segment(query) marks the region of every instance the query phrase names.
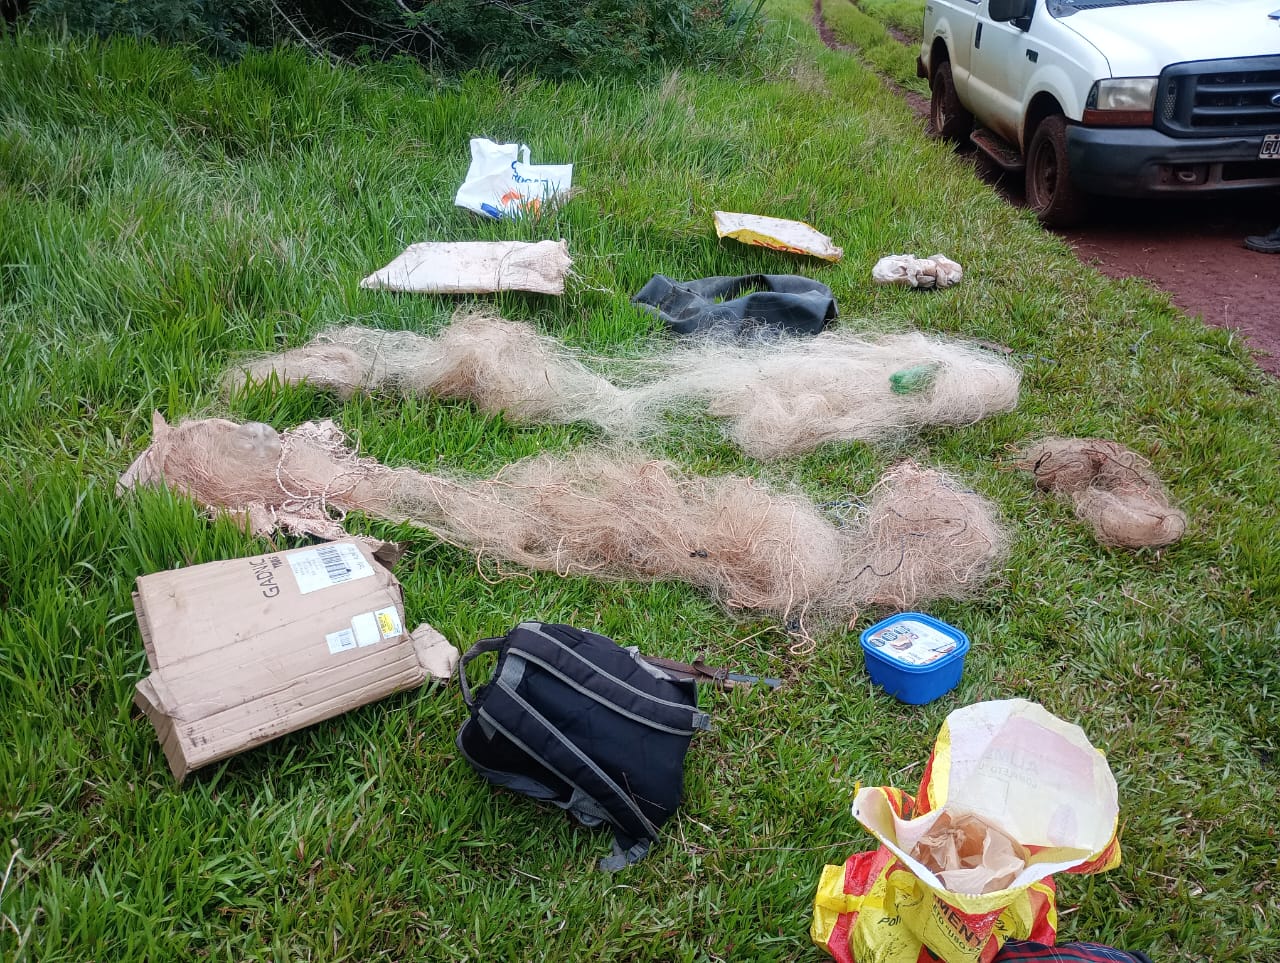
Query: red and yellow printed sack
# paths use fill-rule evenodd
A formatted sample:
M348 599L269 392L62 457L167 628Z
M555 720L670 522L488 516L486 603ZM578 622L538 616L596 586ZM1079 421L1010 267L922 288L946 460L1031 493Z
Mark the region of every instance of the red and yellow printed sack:
M1052 873L1088 874L1119 866L1117 785L1106 761L1078 727L1062 721L1037 704L1017 699L974 704L951 713L940 731L916 797L893 788L863 788L856 796L852 814L882 845L876 850L852 855L843 866L825 866L816 892L811 937L841 963L990 963L1006 939L1028 939L1047 944L1055 943L1057 919ZM910 854L943 814L976 816L1025 847L1026 861L1003 889L978 895L956 892Z

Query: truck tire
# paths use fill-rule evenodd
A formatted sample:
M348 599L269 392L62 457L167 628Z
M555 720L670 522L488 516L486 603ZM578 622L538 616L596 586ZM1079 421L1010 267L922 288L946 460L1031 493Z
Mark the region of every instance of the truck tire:
M1066 123L1063 115L1053 115L1046 118L1036 127L1027 150L1025 173L1025 192L1028 205L1036 214L1041 223L1050 227L1068 227L1080 223L1088 214L1088 197L1076 188L1070 177L1066 143Z
M973 115L962 105L957 96L949 62L943 60L935 69L930 83L931 91L929 125L929 133L936 138L963 143L967 140L973 127Z

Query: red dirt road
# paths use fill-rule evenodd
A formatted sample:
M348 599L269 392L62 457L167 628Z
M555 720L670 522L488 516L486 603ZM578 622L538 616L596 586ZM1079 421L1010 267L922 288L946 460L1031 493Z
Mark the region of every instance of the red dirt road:
M1141 205L1129 204L1082 231L1061 232L1082 259L1110 277L1142 277L1170 294L1174 302L1191 316L1200 315L1208 325L1238 329L1249 342L1261 366L1273 374L1280 374L1280 255L1255 253L1241 246L1246 234L1264 234L1280 224L1280 197L1255 197L1183 204Z
M1247 234L1265 234L1280 225L1280 194L1252 192L1213 199L1154 201L1105 200L1089 224L1081 228L1056 232L1071 244L1082 261L1112 278L1141 278L1169 294L1174 303L1190 316L1199 316L1210 325L1235 329L1246 339L1263 369L1280 376L1280 255L1259 254L1242 247ZM1013 203L1023 204L1021 184L979 160L977 169Z

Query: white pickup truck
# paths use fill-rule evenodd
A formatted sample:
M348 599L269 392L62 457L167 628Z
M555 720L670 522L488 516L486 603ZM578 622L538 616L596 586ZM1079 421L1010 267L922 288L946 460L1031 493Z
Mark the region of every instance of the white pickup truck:
M1268 187L1280 203L1280 0L926 0L918 74L931 82L931 131L939 137L972 142L1007 170L1025 170L1027 201L1044 223L1062 227L1082 219L1091 195L1164 196Z

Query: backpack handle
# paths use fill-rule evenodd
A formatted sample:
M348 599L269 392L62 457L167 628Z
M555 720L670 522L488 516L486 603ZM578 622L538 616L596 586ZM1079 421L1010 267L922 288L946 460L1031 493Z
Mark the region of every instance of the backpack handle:
M472 707L474 702L467 677L467 667L470 662L484 653L500 651L508 641L506 636L478 640L460 659L458 665L458 674L461 692L465 703L468 708Z

